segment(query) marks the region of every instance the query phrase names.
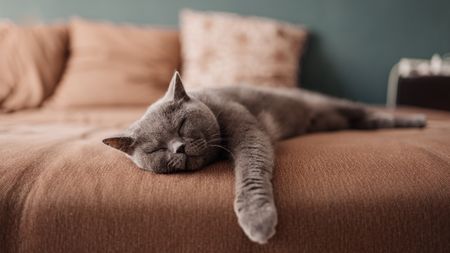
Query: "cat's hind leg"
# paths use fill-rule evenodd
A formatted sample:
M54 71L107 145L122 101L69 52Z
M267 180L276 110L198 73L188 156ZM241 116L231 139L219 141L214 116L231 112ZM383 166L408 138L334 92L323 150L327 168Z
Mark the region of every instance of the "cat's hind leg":
M344 101L345 102L340 102L336 105L335 110L339 112L339 114L346 118L349 126L349 128L358 129L365 129L369 130L387 128L422 128L426 126L426 119L425 115L421 114L403 115L397 115L390 113L374 109L367 106L363 104Z
M369 129L392 128L422 128L426 126L426 119L425 115L420 114L410 115L394 115L389 113L377 111L368 111L362 118L352 123L352 127L359 129Z

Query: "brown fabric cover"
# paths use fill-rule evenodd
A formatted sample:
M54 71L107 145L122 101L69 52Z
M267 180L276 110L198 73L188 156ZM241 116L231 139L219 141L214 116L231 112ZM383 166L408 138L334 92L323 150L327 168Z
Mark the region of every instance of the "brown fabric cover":
M178 32L174 30L152 27L140 27L128 25L118 25L75 19L70 23L71 39L71 55L66 73L60 86L50 104L55 107L73 107L119 105L147 105L163 94L173 73L179 66L180 60Z
M20 109L31 108L41 105L43 101L53 93L56 86L60 79L65 66L67 55L68 32L64 25L44 25L20 26L9 23L4 23L0 25L0 111L15 111Z
M0 252L255 252L450 252L450 114L428 111L429 126L422 130L348 131L307 135L282 142L278 146L274 182L276 202L279 212L279 223L275 237L264 246L251 243L240 230L233 212L233 172L230 162L221 162L195 173L159 175L139 170L121 153L102 144L102 138L122 129L141 115L146 108L124 109L111 109L29 112L0 116Z
M297 85L297 77L299 73L299 65L300 57L303 53L307 34L306 30L302 27L270 19L258 17L246 17L228 13L212 12L198 12L186 10L180 14L181 24L181 33L183 61L183 76L185 85L190 88L202 86L221 86L245 84L274 86L285 86L292 87Z

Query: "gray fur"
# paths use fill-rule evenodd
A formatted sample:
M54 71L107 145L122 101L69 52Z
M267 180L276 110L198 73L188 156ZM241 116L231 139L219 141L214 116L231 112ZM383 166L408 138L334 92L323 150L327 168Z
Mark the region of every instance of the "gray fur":
M148 108L147 112L121 135L105 139L104 143L125 152L140 168L158 173L167 173L197 170L218 159L221 152L229 153L234 160L236 181L234 209L240 225L245 233L252 241L263 244L274 235L277 222L277 213L274 201L271 181L274 164L274 152L273 143L279 140L311 132L350 129L372 129L396 127L424 127L426 122L424 116L397 117L392 115L375 111L363 105L295 88L265 88L249 86L230 87L196 90L186 93L178 73L175 73L165 96Z

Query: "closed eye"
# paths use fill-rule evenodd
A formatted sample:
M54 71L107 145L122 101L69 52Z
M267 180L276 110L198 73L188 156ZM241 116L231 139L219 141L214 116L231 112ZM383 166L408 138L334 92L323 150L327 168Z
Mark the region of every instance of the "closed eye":
M157 148L155 149L146 149L143 151L147 154L150 154L161 151L165 151L167 149L165 148Z
M181 136L181 132L182 128L183 127L185 122L186 122L186 118L184 118L181 122L178 129L178 135Z

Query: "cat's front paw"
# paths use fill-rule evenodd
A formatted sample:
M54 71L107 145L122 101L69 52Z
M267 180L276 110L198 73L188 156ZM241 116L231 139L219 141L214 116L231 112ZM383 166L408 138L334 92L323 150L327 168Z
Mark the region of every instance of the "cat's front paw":
M276 232L275 228L277 224L277 213L275 205L272 203L266 203L261 206L257 203L254 203L243 208L236 210L239 224L249 239L260 244L265 244Z

